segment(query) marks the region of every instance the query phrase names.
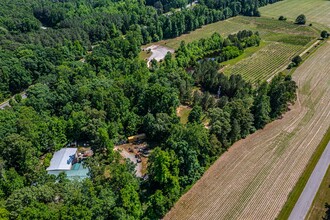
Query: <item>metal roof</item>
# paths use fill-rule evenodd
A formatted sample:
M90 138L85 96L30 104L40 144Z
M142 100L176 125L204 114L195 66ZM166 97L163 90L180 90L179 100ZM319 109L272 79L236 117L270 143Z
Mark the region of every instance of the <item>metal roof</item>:
M50 166L46 169L47 171L66 170L71 170L72 166L72 162L74 158L74 156L77 150L77 148L64 148L54 153L53 157L50 162Z

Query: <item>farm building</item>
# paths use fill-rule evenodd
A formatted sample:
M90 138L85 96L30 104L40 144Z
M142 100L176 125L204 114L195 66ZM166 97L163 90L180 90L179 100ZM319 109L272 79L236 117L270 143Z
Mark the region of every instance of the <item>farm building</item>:
M133 136L128 137L128 142L131 143L144 140L146 139L146 134L142 133L143 134L140 134Z
M53 157L50 162L50 166L46 169L48 172L48 174L58 175L63 172L67 174L67 178L71 179L80 178L84 178L88 177L89 168L83 166L83 164L82 160L88 157L93 155L93 152L89 149L78 150L78 148L62 148L62 149L54 153Z

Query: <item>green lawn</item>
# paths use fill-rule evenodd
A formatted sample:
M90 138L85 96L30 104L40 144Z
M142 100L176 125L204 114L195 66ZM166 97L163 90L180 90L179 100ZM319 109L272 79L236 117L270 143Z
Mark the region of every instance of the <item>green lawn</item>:
M324 25L330 27L330 0L286 0L279 2L262 7L259 10L262 16L272 17L276 19L282 15L293 21L300 14L304 14L307 18L307 23L316 23Z
M180 118L180 122L183 124L187 124L189 115L192 109L190 107L186 106L179 106L179 108L177 110L177 116Z
M300 177L296 185L292 191L291 192L285 204L277 218L277 219L281 220L283 219L284 220L288 219L289 215L290 215L292 210L300 196L308 180L324 150L330 140L330 128L329 128L326 133L313 155L306 167L304 172L303 173Z
M310 209L306 219L308 220L321 219L324 217L326 210L325 205L326 203L330 204L330 167L329 167L325 176L317 193L314 199L311 209Z

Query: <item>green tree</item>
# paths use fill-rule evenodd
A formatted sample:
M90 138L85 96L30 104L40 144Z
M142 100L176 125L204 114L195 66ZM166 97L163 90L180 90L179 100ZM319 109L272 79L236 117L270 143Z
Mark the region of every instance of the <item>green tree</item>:
M276 119L278 117L284 112L287 110L288 106L290 103L294 103L296 99L296 92L297 86L295 82L291 79L291 76L280 73L273 78L269 86L268 96L270 97L270 103L271 109L270 116L272 119Z
M298 16L295 21L296 24L302 25L306 24L306 16L303 14L302 14Z
M129 184L125 186L124 187L124 188L120 190L120 205L125 209L127 214L133 217L135 218L133 219L139 219L142 214L141 203L139 199L139 196L134 186Z
M324 39L329 37L329 33L325 30L322 31L320 36Z
M168 203L167 199L163 194L161 190L156 190L156 192L152 195L150 196L147 204L148 206L146 213L147 217L151 219L158 219L165 215L167 211Z
M295 66L300 66L298 65L302 62L302 58L298 55L296 56L292 59L292 63L293 62Z
M195 105L190 113L188 117L188 122L193 123L201 123L202 115L202 108L199 106Z
M269 115L271 110L270 105L270 97L266 94L268 94L268 84L264 81L259 87L256 92L256 97L254 98L254 102L251 111L254 116L254 126L258 129L262 128L271 120Z

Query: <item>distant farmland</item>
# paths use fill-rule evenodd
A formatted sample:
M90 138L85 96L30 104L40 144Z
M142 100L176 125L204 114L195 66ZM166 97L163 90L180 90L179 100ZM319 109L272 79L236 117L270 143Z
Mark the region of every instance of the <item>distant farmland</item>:
M268 5L259 9L262 15L265 16L277 18L282 15L292 20L293 20L300 14L305 14L308 23L314 23L314 22L325 25L330 27L330 1L324 0L287 0L276 3Z
M298 99L295 105L291 106L291 111L287 112L281 120L274 121L261 130L236 143L212 165L199 181L180 199L164 219L256 219L275 219L286 201L289 194L296 183L316 148L327 130L330 123L330 65L329 61L330 57L330 41L317 51L297 69L293 76L299 87Z
M156 43L156 44L176 49L179 47L181 41L190 42L203 38L210 37L214 32L218 32L224 37L244 29L254 31L258 31L261 37L262 41L261 45L256 48L248 48L246 53L235 59L221 64L226 66L220 70L223 71L227 74L242 74L244 78L252 82L255 82L259 80L266 80L288 64L294 55L300 54L311 42L319 36L319 32L313 27L296 25L291 22L278 21L277 19L265 18L245 17L239 16L237 17L211 24L205 26L188 34L173 39L165 40Z

